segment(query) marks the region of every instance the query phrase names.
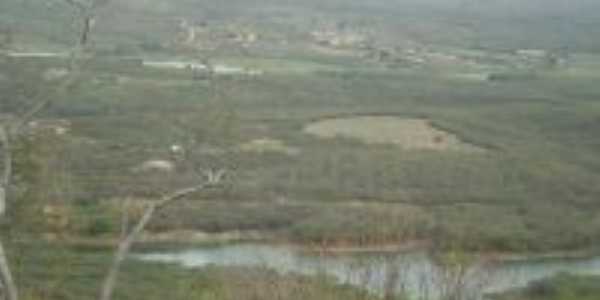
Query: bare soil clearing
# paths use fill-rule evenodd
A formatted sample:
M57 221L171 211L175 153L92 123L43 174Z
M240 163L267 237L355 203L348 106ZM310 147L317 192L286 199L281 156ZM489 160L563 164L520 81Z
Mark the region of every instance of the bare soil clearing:
M479 147L461 141L457 136L434 127L431 122L425 119L414 119L402 118L391 116L359 116L355 117L341 118L324 120L315 122L308 125L304 128L304 132L321 138L329 138L342 137L358 139L368 144L392 144L406 150L426 150L449 151L461 151L472 152L483 151Z
M286 145L284 141L268 138L264 138L260 139L256 139L246 143L240 146L240 149L245 152L264 153L281 153L286 154L292 156L297 155L301 152L297 148Z

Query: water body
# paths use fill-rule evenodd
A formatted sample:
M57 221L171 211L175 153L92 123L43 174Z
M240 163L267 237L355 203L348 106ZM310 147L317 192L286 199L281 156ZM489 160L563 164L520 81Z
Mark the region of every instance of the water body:
M196 268L209 265L224 266L258 266L273 269L283 273L297 273L307 275L325 274L334 277L340 282L366 288L374 292L382 292L389 275L396 271L395 284L398 290L402 290L416 297L430 297L439 294L446 286L445 278L448 274L431 261L424 252L413 252L394 255L378 253L363 253L359 254L327 256L311 254L284 246L244 244L213 247L195 248L176 251L149 253L134 255L138 259L146 261L178 264L188 268ZM475 294L468 297L470 299L482 299L481 292L486 293L500 292L513 288L526 286L529 282L552 276L562 272L581 274L600 275L600 257L582 259L542 259L505 262L475 267L468 271L466 277Z

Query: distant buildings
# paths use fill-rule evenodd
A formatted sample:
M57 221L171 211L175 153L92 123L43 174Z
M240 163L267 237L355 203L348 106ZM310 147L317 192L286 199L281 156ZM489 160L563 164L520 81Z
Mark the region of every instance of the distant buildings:
M569 59L568 55L568 51L562 50L552 51L541 49L520 49L515 51L515 53L523 65L528 66L534 66L551 68L563 66L567 64Z
M368 37L364 35L359 33L347 32L341 32L334 30L320 30L314 31L310 34L314 40L318 45L337 48L365 48L368 44Z
M230 24L209 26L206 22L191 22L185 19L181 19L177 27L178 33L174 42L178 45L200 49L214 49L223 44L235 44L241 47L248 47L258 42L260 38L259 34L252 30L250 26L246 26L232 23Z

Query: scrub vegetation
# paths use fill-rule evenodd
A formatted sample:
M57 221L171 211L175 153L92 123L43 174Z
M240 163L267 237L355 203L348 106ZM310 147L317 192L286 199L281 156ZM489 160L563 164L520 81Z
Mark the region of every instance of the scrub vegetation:
M96 292L92 287L109 258L106 250L81 251L66 245L111 245L122 235L124 220L140 220L148 203L175 190L196 184L201 170L227 169L227 183L158 211L143 233L145 241L192 242L252 240L338 248L399 246L416 244L442 251L535 254L596 249L600 243L600 48L597 4L590 1L564 8L558 0L542 5L536 0L463 5L457 1L305 1L241 0L216 2L139 0L112 1L83 20L92 29L77 70L77 80L56 94L57 80L72 73L69 51L81 36L70 1L2 0L0 4L0 120L3 124L27 112L39 99L52 102L25 126L25 134L11 144L15 173L1 235L9 237L9 258L20 261L16 276L24 292L23 299L92 299ZM369 299L375 296L329 281L293 275L285 276L264 270L211 267L194 273L175 268L130 262L116 299ZM536 285L512 295L520 299L597 299L586 278L563 276L543 283L543 296ZM242 295L250 273L256 282L252 296ZM63 257L76 265L55 264L61 275L52 274L53 261ZM181 295L168 293L163 287L181 286ZM34 253L38 246L51 249L43 257ZM271 288L274 278L286 285Z

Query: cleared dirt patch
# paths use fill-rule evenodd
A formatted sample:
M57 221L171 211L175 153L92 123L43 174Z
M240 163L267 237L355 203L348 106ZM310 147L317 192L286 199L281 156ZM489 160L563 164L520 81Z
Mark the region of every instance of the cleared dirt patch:
M407 150L428 150L451 151L483 151L478 147L461 141L457 136L436 128L427 119L414 119L402 118L391 116L358 116L352 117L323 120L309 124L304 128L304 132L313 135L323 138L327 138L344 137L358 139L368 144L390 144L395 145Z
M249 142L241 145L240 149L245 152L265 153L274 152L281 153L289 155L296 155L300 153L300 149L286 145L283 141L274 139L266 138L256 139Z

